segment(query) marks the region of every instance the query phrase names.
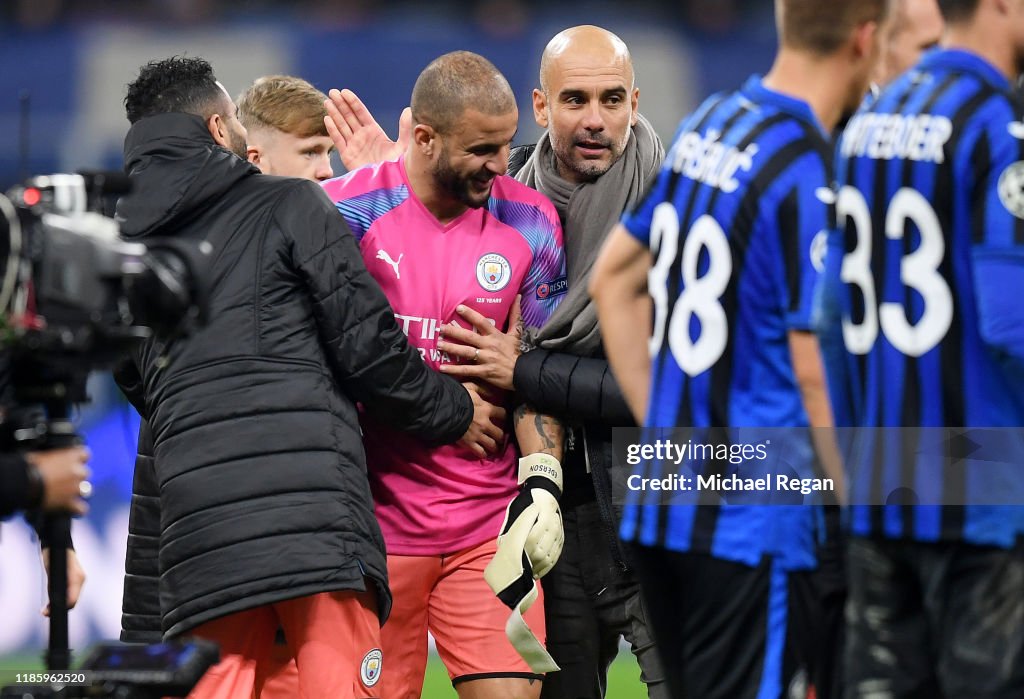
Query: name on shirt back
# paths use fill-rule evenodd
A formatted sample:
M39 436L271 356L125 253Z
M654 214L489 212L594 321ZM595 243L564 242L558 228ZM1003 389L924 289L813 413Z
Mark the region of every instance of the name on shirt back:
M845 157L866 157L877 160L903 159L918 162L930 162L942 164L945 160L944 147L952 135L953 129L950 119L944 116L935 116L927 114L909 115L874 113L866 113L854 117L846 128L842 142L842 152Z

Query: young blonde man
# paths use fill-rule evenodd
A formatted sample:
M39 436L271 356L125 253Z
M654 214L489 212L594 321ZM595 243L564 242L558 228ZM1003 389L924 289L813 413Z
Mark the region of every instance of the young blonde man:
M323 105L326 96L307 81L296 77L281 75L272 75L259 78L238 99L238 117L248 132L246 158L265 174L296 177L320 182L334 176L330 157L335 148L324 124L325 109Z

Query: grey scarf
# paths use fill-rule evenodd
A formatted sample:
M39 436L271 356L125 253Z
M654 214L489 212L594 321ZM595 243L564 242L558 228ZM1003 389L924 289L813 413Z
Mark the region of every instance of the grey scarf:
M517 176L518 180L547 196L554 204L563 222L568 286L567 295L543 328L526 338L527 345L552 350L566 351L579 356L594 356L601 346L596 310L586 290L589 274L604 240L624 212L636 203L662 164L665 151L652 126L642 115L638 115L624 152L608 171L592 182L577 185L567 182L557 174L554 154L548 133L543 135L533 153Z

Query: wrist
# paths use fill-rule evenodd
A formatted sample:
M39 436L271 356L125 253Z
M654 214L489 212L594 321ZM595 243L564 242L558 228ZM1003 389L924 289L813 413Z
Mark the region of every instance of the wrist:
M522 485L528 483L536 483L540 481L546 481L554 486L553 494L557 497L561 494L563 487L563 479L562 468L559 460L550 454L542 453L533 453L519 459L518 483Z

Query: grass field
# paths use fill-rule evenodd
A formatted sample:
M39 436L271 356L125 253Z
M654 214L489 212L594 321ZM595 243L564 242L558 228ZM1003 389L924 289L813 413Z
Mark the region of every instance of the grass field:
M620 653L619 658L611 667L607 695L608 699L643 699L646 694L639 680L639 669L633 656L628 653ZM424 699L455 699L457 695L452 687L443 664L436 657L432 657L427 670L422 697ZM13 680L16 672L40 672L43 666L39 654L33 655L17 655L0 657L0 686L5 685Z

